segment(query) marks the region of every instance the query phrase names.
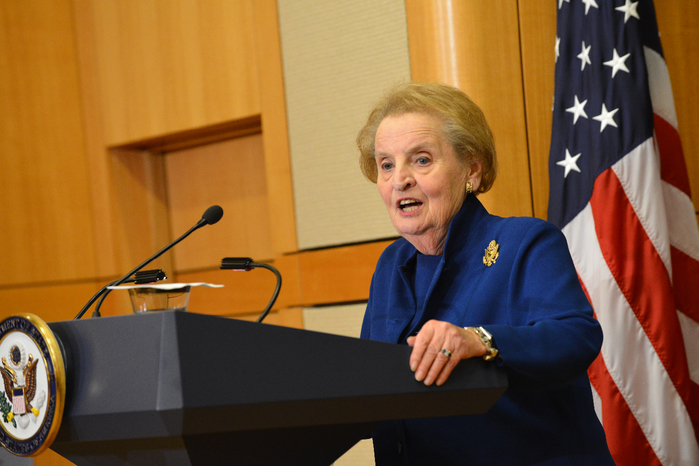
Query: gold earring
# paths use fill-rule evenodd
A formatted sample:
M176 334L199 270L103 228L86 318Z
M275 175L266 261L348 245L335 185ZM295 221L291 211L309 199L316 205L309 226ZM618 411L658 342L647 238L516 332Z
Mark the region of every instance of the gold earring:
M473 191L473 186L471 182L469 181L467 181L466 186L466 192L468 193L472 193Z

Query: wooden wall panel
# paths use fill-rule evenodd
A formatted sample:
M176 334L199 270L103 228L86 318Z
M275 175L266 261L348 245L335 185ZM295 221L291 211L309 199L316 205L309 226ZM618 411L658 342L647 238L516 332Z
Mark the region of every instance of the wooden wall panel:
M255 44L257 55L262 131L270 220L272 245L276 255L298 250L297 239L287 120L279 27L276 0L256 0L252 3L255 26Z
M110 205L115 221L110 234L117 247L121 267L116 275L122 275L135 267L170 242L168 219L168 208L166 194L164 161L162 156L145 151L133 150L112 150L109 155L111 162L111 183L114 194ZM172 255L170 251L147 267L172 270Z
M203 282L225 285L222 289L196 289L190 296L190 309L194 312L204 312L210 314L234 316L259 313L265 308L271 298L276 285L276 277L271 271L259 268L246 272L241 271L223 270L217 269L203 270L177 274L177 280L183 282ZM282 288L273 308L275 310L300 306L302 301L300 291L299 259L297 255L280 256L269 263L278 269L282 277Z
M498 155L499 174L492 191L479 197L491 213L507 216L532 214L530 179L521 67L517 1L513 0L496 2L432 0L406 0L412 75L413 81L437 81L456 86L465 92L482 108L494 133Z
M93 229L93 238L96 254L96 276L104 277L117 274L121 270L120 263L119 245L115 239L115 231L119 226L114 215L113 200L117 198L112 185L111 166L112 160L105 147L102 125L102 109L99 103L99 87L96 70L98 58L94 47L95 43L92 4L91 0L72 0L73 16L78 69L80 82L80 94L85 140L86 164L91 182L89 186L91 202L90 216Z
M209 1L183 0L101 0L90 2L92 27L94 36L99 99L102 111L106 145L115 145L259 114L258 84L251 0L213 0Z
M377 242L311 251L306 251L279 257L269 263L276 267L282 275L283 281L280 294L273 309L278 309L325 304L366 301L369 293L369 288L375 267L381 253L392 241ZM185 282L207 282L225 285L223 289L195 289L191 297L191 311L221 315L242 315L261 311L267 304L276 283L274 275L267 270L255 269L246 273L230 271L212 270L203 270L177 274L177 280Z
M64 458L58 454L53 451L49 449L49 450L42 454L34 458L34 466L71 466L75 464Z
M371 243L306 252L299 255L299 267L302 304L307 305L337 303L367 300L372 276L379 258L384 249L394 241L383 241Z
M104 285L91 282L35 285L0 289L0 301L3 305L0 309L0 319L19 313L25 312L37 315L46 322L69 320L75 317L84 304Z
M77 279L90 277L95 273L87 173L80 109L79 88L70 3L66 0L48 3L38 0L15 2L0 2L0 99L2 110L0 121L0 188L2 195L0 206L0 265L0 285Z
M73 0L82 86L82 103L87 136L88 164L91 176L92 218L100 253L97 258L98 275L106 277L125 272L170 241L169 215L164 185L163 159L145 150L173 139L173 133L202 135L203 129L229 131L236 121L259 120L258 92L251 4L247 1L224 2L220 1L202 2L185 0L174 2L156 0L113 2ZM107 148L117 143L119 147L108 152ZM163 266L161 260L153 266Z
M164 156L166 164L171 236L173 240L193 226L209 206L217 204L224 208L224 216L219 223L201 229L173 249L175 257L175 268L180 271L219 266L221 258L231 256L253 257L257 261L269 260L274 256L271 243L265 164L262 147L262 139L259 134L198 147L172 152Z
M548 160L551 137L552 109L554 90L554 77L556 25L556 5L552 2L534 2L519 0L519 14L524 91L526 115L526 125L529 150L532 190L533 215L546 220L549 188L548 173Z
M655 0L657 20L666 61L668 67L673 90L679 129L690 179L695 211L699 212L699 129L699 82L696 78L699 74L699 31L696 21L699 16L699 3L679 0Z

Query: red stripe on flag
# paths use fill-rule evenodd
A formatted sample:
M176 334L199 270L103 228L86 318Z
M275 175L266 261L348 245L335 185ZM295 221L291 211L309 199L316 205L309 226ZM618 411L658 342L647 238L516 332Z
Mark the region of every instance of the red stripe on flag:
M608 371L600 353L588 370L588 375L591 383L601 400L603 423L608 446L617 466L635 466L641 464L653 466L662 464L647 439L640 425L619 390ZM592 304L588 291L582 279L578 276L582 288L588 300ZM596 319L596 313L593 308L593 315Z
M697 277L699 277L699 262L688 256L678 249L671 247L671 254L673 274L673 286L677 309L699 324L699 287L697 287Z
M681 141L678 131L670 124L662 118L654 113L654 123L655 133L660 155L661 170L661 179L681 190L690 198L691 194L689 179L685 163Z
M629 408L608 371L600 354L587 371L591 383L602 400L602 418L609 448L617 466L635 466L639 465L660 466L660 462L647 440L636 418Z
M687 361L671 283L666 268L635 213L613 169L608 169L596 179L590 202L597 235L603 256L621 291L632 309L679 394L692 418L695 431L699 430L698 419L692 415L696 410L692 408L693 404Z
M699 324L699 287L697 287L697 277L699 277L699 262L698 262L672 246L671 251L673 274L673 288L677 309L685 315ZM695 435L699 441L699 429L696 428L699 424L699 386L695 381L690 381L690 388L692 395L693 405L688 407L689 414L695 427ZM697 355L687 355L687 358L693 357L697 358Z

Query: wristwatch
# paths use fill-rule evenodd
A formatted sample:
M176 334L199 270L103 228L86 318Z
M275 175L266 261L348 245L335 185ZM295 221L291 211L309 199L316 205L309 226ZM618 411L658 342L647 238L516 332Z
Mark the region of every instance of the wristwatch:
M483 356L483 359L487 361L491 360L497 356L499 352L497 348L494 346L493 337L486 329L482 327L465 327L466 329L474 332L479 338L486 348L486 352Z

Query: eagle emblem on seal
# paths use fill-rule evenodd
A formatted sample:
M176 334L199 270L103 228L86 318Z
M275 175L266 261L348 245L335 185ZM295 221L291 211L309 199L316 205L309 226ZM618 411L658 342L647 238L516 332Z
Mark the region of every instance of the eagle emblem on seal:
M27 354L20 342L10 346L8 357L3 356L1 370L5 391L0 401L5 421L15 423L15 418L19 421L20 427L26 426L29 419L25 418L26 414L37 418L40 412L38 408L33 405L37 389L37 363L32 354ZM41 408L44 396L40 396L36 405Z

